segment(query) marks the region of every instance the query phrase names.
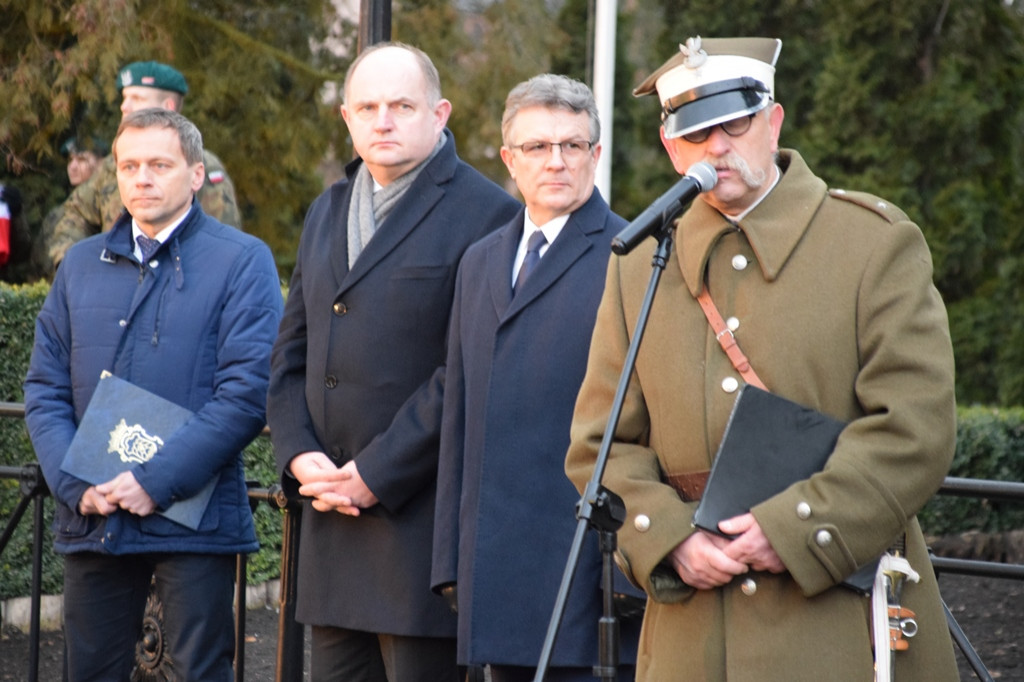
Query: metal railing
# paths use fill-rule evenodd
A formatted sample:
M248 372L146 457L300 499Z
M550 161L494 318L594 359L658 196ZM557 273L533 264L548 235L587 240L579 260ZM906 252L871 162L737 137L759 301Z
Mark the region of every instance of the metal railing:
M40 638L40 615L42 579L42 565L44 526L44 498L49 492L38 465L31 464L20 467L0 466L0 479L13 479L19 481L20 497L13 514L6 524L3 533L0 537L0 556L29 506L33 505L33 518L29 640L29 682L37 682Z
M276 653L275 679L281 681L302 679L304 663L304 627L295 621L296 575L301 507L297 500L290 500L278 484L263 489L250 484L248 498L254 511L258 504L265 503L283 512L281 557L281 586L279 599L278 643ZM19 500L0 537L0 556L6 547L28 509L33 508L31 586L30 600L28 682L39 681L39 663L41 624L42 569L45 521L44 499L50 493L38 464L33 462L19 466L0 466L0 480L19 480ZM245 673L245 640L247 573L247 554L239 554L236 559L235 616L235 681L243 682ZM24 419L24 404L0 401L0 417ZM162 649L158 642L149 644L143 641L140 645ZM265 428L262 437L269 435Z
M939 490L939 494L961 497L967 497L1024 504L1024 483L947 477ZM1024 581L1024 565L997 562L939 557L932 555L931 561L937 576L946 573L994 578L1004 578ZM953 640L978 678L983 682L995 682L993 677L943 600L943 607L950 632Z
M261 502L283 511L278 633L275 679L280 682L302 679L304 664L304 626L295 621L296 581L301 507L298 500L290 499L277 484L268 488L250 488L247 494L254 509ZM19 480L21 497L0 538L0 555L29 507L33 508L32 590L30 597L29 656L29 682L36 682L38 678L44 513L43 500L49 493L38 464L32 463L20 467L0 466L0 479ZM947 477L937 494L1024 503L1024 483ZM931 556L932 564L936 574L944 573L1024 580L1024 565ZM236 643L235 681L244 682L246 575L246 555L240 554L237 559L236 576ZM943 602L948 625L954 641L980 680L990 682L994 679L948 608ZM0 402L0 417L24 418L24 406L19 403Z

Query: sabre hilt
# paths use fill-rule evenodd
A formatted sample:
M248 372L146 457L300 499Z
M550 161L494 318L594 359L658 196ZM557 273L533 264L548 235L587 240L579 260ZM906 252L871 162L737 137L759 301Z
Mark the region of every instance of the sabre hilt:
M876 592L873 598L873 609L875 614L876 678L879 682L888 682L894 679L895 659L893 654L898 651L906 651L909 647L909 639L916 635L918 630L915 613L901 605L902 590L907 579L916 582L921 578L902 555L903 546L891 550L881 556L876 583ZM885 652L884 657L878 658L879 649ZM879 597L884 597L885 603L880 603ZM879 587L884 594L878 594Z

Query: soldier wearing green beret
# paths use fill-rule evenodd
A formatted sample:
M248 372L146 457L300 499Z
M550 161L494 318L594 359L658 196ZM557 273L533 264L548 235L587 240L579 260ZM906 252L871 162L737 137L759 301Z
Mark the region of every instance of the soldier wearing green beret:
M86 236L109 230L124 209L119 194L113 157L108 155L100 164L90 179L77 187L59 209L62 214L47 234L47 251L55 269L58 265L69 247ZM118 87L122 97L121 111L123 116L140 109L156 107L180 112L188 87L183 74L168 65L153 61L129 63L118 74ZM208 150L204 150L205 180L197 195L204 212L227 224L241 228L241 221L233 184L220 160Z

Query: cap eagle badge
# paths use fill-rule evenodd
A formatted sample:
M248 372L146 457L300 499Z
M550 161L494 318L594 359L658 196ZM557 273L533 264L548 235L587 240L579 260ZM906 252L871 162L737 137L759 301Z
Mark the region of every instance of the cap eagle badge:
M685 44L679 44L679 51L685 56L684 64L687 68L696 69L703 65L706 62L708 55L702 48L700 36L688 38Z

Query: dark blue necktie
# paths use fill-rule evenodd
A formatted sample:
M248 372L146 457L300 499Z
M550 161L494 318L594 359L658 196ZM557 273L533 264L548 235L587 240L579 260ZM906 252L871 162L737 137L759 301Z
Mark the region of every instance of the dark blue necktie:
M527 245L527 253L517 275L513 289L514 294L520 290L523 284L540 260L540 250L547 242L546 238L543 232L538 229L529 237Z
M142 262L148 262L160 246L161 242L158 240L149 238L143 235L138 235L136 239L142 253Z

